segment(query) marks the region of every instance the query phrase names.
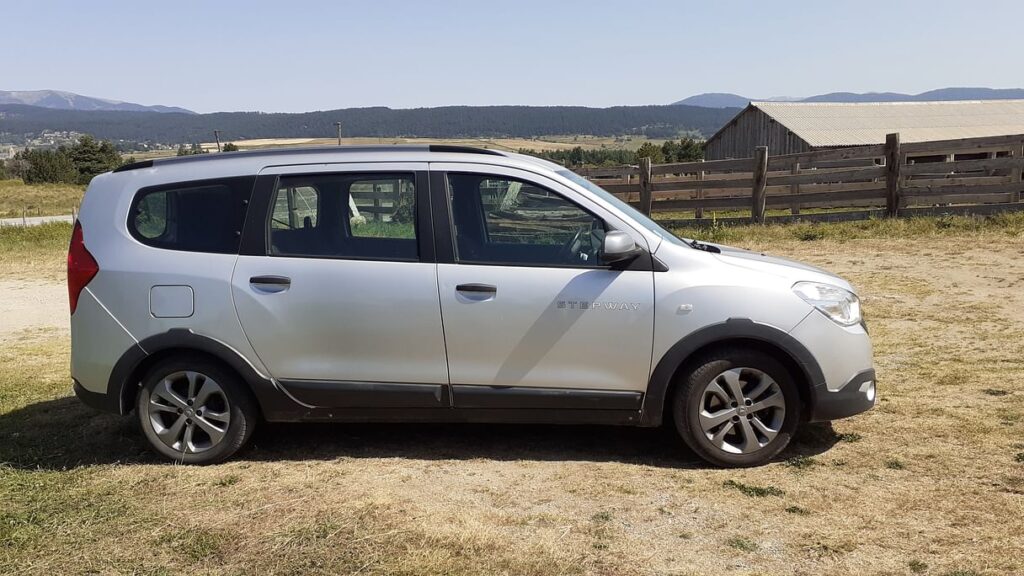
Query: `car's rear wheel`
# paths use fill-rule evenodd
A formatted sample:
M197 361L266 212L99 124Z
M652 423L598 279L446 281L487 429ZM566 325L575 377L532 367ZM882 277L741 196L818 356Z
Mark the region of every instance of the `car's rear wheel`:
M800 397L792 376L784 366L769 355L758 350L738 348L723 348L699 358L678 383L673 400L673 418L678 432L687 445L702 458L713 464L726 467L756 466L767 462L787 446L800 419Z
M216 363L203 359L191 359L182 357L165 360L152 367L145 376L137 400L137 413L142 430L152 449L167 459L190 464L208 464L222 461L230 457L247 442L253 431L257 416L256 408L249 391L235 374Z

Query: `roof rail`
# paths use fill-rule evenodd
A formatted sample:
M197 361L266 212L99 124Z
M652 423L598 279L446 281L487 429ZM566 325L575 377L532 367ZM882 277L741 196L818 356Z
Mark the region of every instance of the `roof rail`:
M428 148L430 152L447 153L470 153L501 156L505 156L500 152L490 149L467 146L435 144L431 144Z
M436 144L427 146L415 145L342 146L290 147L211 154L202 154L174 157L158 158L131 163L116 168L113 172L122 172L172 164L212 161L231 158L259 156L263 157L284 156L296 154L335 154L341 152L365 152L369 151L392 152L426 151L441 153L468 153L504 156L500 151L464 146Z

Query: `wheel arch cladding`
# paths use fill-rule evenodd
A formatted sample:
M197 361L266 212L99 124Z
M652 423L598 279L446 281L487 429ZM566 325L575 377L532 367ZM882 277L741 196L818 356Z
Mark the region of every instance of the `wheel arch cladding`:
M782 362L794 378L801 397L802 404L801 417L806 416L810 404L813 400L813 388L824 381L823 373L816 360L805 347L794 338L780 329L744 318L731 318L724 322L704 327L682 338L666 352L658 362L650 379L642 410L641 426L659 426L665 419L670 396L678 379L696 358L714 349L726 346L742 346L763 351Z
M238 376L250 389L263 412L268 403L281 402L283 396L270 380L259 374L239 353L217 340L195 333L188 329L173 329L145 339L125 352L115 365L108 382L108 394L119 398L119 412L127 415L133 408L141 380L149 369L164 359L179 355L195 355L218 363Z

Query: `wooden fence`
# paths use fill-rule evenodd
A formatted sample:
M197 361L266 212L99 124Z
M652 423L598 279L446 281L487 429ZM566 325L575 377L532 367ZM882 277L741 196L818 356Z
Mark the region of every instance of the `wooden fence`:
M1007 210L1024 210L1021 198L1024 163L1024 135L1019 135L900 144L899 134L889 134L884 144L771 156L767 147L757 147L750 158L652 165L645 157L638 166L579 169L579 173L616 195L639 207L642 212L680 225L705 223L709 211L737 212L749 210L750 217L716 218L720 221L853 220L877 216L891 216L930 213L990 213ZM782 209L789 214L771 216L769 211ZM693 211L693 218L678 218L678 214ZM801 215L801 209L813 209L815 213Z

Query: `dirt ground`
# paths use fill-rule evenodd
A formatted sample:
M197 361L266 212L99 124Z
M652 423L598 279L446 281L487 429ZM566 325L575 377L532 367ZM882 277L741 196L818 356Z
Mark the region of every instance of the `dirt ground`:
M814 263L846 276L860 291L875 348L880 404L868 413L827 426L807 426L778 461L758 469L720 470L705 466L667 431L592 427L371 425L263 426L251 448L224 465L196 468L164 464L147 453L130 421L93 413L68 397L66 295L62 284L0 282L0 463L0 569L0 573L123 573L582 574L1024 574L1024 237L949 237L906 240L785 241L745 246Z

